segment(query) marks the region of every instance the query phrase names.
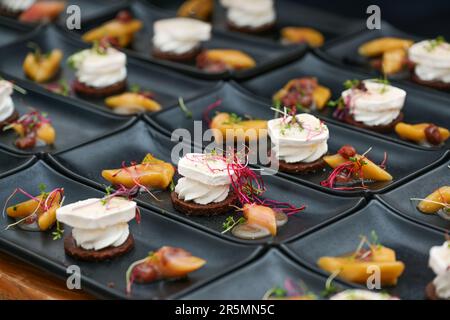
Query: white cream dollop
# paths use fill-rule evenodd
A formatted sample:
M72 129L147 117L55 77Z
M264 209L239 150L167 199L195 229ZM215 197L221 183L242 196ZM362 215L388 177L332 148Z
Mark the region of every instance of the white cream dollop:
M306 113L296 115L296 119L300 124L291 124L292 117L279 118L268 121L268 133L273 144L272 150L278 159L290 163L302 162L307 163L313 162L317 160L327 153L328 149L327 141L329 137L329 131L326 125L319 119Z
M442 246L433 246L430 250L429 265L436 275L438 275L446 272L449 267L450 269L450 241L446 241Z
M0 122L4 121L10 117L13 114L14 110L14 104L12 99L11 96L13 92L13 86L11 82L4 80L0 80Z
M414 45L409 48L408 54L410 60L416 64L415 73L421 80L428 81L442 81L446 83L450 83L450 44L446 42L439 43L437 44L432 42L437 40L425 40L414 44Z
M384 293L380 293L367 290L357 289L349 289L338 293L330 298L330 300L398 300L398 298L390 296L389 294Z
M36 1L37 0L1 0L1 6L12 12L24 11L30 8Z
M200 42L209 40L211 36L211 24L190 18L178 17L179 18L174 18L159 20L155 22L153 27L154 31L153 42L154 47L163 52L170 52L178 54L182 54L192 50L199 46Z
M433 283L435 287L437 296L441 299L445 299L450 300L450 269L447 270L447 271L443 273L438 275L433 281Z
M92 198L67 205L56 210L57 220L72 227L73 227L72 234L77 245L87 250L99 250L111 246L116 247L122 245L127 239L129 235L129 231L128 222L135 217L136 203L123 198L113 197L104 202L100 199L96 198Z
M232 168L228 173L228 165L224 158L220 156L196 153L189 153L179 160L178 167L178 171L183 177L178 180L175 190L179 198L185 201L192 201L199 204L205 205L211 203L216 203L225 200L228 195L231 182L230 177L233 173Z
M227 19L235 25L239 27L246 27L257 28L274 22L276 18L276 12L275 12L273 0L221 0L221 4L228 9L227 12Z
M406 92L399 88L390 85L377 82L370 80L363 81L367 91L360 90L355 88L346 90L342 93L342 97L351 114L356 121L361 122L369 126L387 125L396 119L399 115L404 105L406 97Z
M116 49L109 47L104 53L94 49L86 49L74 54L71 58L75 67L77 80L91 87L102 88L115 84L124 80L127 76L126 61L127 63L126 55Z

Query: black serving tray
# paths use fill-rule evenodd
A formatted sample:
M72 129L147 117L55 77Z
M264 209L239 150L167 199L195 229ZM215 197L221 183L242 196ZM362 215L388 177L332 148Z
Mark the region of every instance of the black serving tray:
M380 30L367 30L367 29L354 33L346 35L329 42L322 47L317 52L321 57L331 62L347 68L350 67L378 77L381 76L381 72L376 70L370 66L369 59L359 55L358 50L359 46L371 40L381 37L398 37L412 40L417 42L428 38L409 34L396 28L385 21L383 21ZM390 78L403 81L416 87L429 91L437 92L445 95L445 91L439 91L435 89L417 84L411 81L409 72L402 72L390 76ZM438 32L435 37L439 35Z
M135 249L123 256L107 262L93 263L78 261L65 255L62 240L53 241L51 233L31 232L17 229L3 230L12 220L3 216L0 223L0 250L7 252L24 260L61 278L67 278L66 268L71 265L77 265L81 271L81 284L82 288L98 297L105 298L160 299L172 298L190 291L240 266L257 254L259 248L237 244L218 238L157 214L145 209L141 209L141 223L130 222L130 228L135 240ZM196 255L204 258L208 262L204 267L183 280L158 282L151 284L133 286L132 296L128 296L125 292L125 273L129 265L134 261L144 258L150 251L155 250L165 245L181 247ZM40 161L20 172L2 179L2 183L5 187L0 189L0 197L2 205L16 187L22 187L32 194L39 193L38 184L45 183L49 189L57 187L65 187L65 204L93 197L102 197L103 193L99 191L63 176L43 162ZM24 201L24 197L17 196L16 201ZM70 229L66 227L65 234L69 233Z
M11 23L10 19L5 18L0 16L0 47L11 43L16 41L21 38L25 34L32 31L34 29L33 26L19 24L17 23Z
M296 284L303 285L308 293L313 293L320 299L325 287L326 278L318 275L300 266L287 257L277 249L271 248L264 256L233 273L222 278L192 293L182 297L182 299L193 300L261 300L265 293L274 287L283 287L285 281L289 280ZM350 288L335 280L333 283L339 291Z
M428 226L436 228L441 231L446 232L450 232L450 220L445 220L437 215L425 214L421 213L417 208L418 201L410 201L411 198L419 198L423 199L437 189L445 185L449 185L450 177L449 161L442 165L402 186L392 191L382 195L378 195L377 198L392 209L405 217Z
M24 167L28 166L29 164L34 162L37 160L35 157L23 155L18 155L0 147L0 177L2 177L17 171Z
M356 19L346 18L315 8L304 5L296 1L289 1L277 0L275 5L277 16L277 21L273 31L260 35L249 35L238 32L231 33L247 38L249 36L256 37L276 42L277 44L281 45L279 33L282 28L288 26L297 26L314 28L323 34L326 42L330 41L355 30L365 28L364 21L360 21ZM148 3L160 10L165 10L168 14L175 15L184 0L147 0ZM230 32L226 24L226 11L219 1L215 1L215 4L212 22L216 29Z
M36 91L30 90L31 86L24 82L20 86L28 92L26 94L22 94L15 91L12 96L16 110L22 115L30 111L31 108L47 114L51 120L56 132L56 141L54 146L42 146L23 150L16 147L15 142L17 138L17 134L12 130L8 130L0 133L0 145L15 152L27 154L45 152L59 152L98 138L105 135L119 130L130 125L136 119L106 113L90 107L78 104L71 100L45 92L40 93Z
M272 104L272 95L280 89L290 80L295 78L311 76L316 77L321 84L329 88L332 92L332 99L336 99L340 97L341 93L344 89L343 82L349 79L368 79L375 77L366 74L354 71L346 70L344 68L327 63L312 54L308 54L303 59L283 67L250 80L241 83L242 86L255 95L261 97L266 104ZM450 108L448 108L450 101L446 95L437 94L433 91L418 90L416 86L412 86L396 81L391 84L407 91L407 96L405 105L402 111L404 114L404 122L409 123L431 122L443 127L450 128ZM326 107L325 109L317 113L331 121L360 132L365 132L380 138L397 142L421 149L450 149L450 142L448 139L446 144L440 147L428 147L420 146L414 143L402 140L398 137L396 133L382 134L348 125L332 117L332 108Z
M297 261L320 274L328 276L328 274L317 267L316 262L321 256L335 256L354 251L360 241L359 235L365 235L369 237L372 230L376 232L382 244L396 251L397 259L405 263L405 270L395 287L386 287L382 289L402 299L425 299L425 286L436 276L428 266L429 249L433 246L440 245L445 241L444 234L412 222L395 214L377 201L373 200L369 205L360 211L300 240L290 243L284 247Z
M242 50L250 55L255 59L257 66L251 69L234 72L226 72L216 73L206 72L199 69L193 64L172 62L154 58L151 56L152 45L151 41L153 36L153 22L157 20L170 17L171 16L153 9L144 3L138 2L134 2L128 6L120 8L128 10L138 19L144 22L143 29L136 34L130 49L123 49L128 54L137 57L145 61L156 62L164 66L181 71L187 74L206 79L223 79L231 77L240 79L252 77L294 60L300 57L307 51L307 45L302 45L291 47L281 47L273 43L250 37L242 38L233 34L217 30L213 30L211 39L202 45L206 48L226 48ZM98 18L89 20L83 24L82 29L75 34L81 42L80 35L91 29L100 25L105 22L114 18L119 10L115 10Z
M151 196L146 194L139 197L141 204L164 214L231 240L245 243L255 244L271 242L280 243L312 231L317 228L351 212L364 203L363 198L343 198L316 191L274 176L264 176L264 180L267 188L267 198L291 203L297 206L306 205L306 209L290 217L288 224L280 229L278 235L274 238L265 238L260 240L250 241L241 240L234 237L229 233L222 235L222 225L228 215L224 215L209 217L189 217L176 211L172 205L169 191L154 191L160 201L154 200ZM169 139L151 129L143 122L139 122L135 125L124 131L101 140L70 151L61 153L48 159L63 172L78 180L96 187L100 188L110 183L101 177L101 170L106 169L120 168L122 161L141 161L148 151L158 158L171 162L171 148L176 144ZM111 146L121 145L120 149ZM235 218L240 214L234 214Z
M47 91L44 87L27 79L22 70L22 64L26 55L30 50L27 46L28 42L33 42L39 45L44 52L51 49L58 48L62 50L64 54L64 58L61 65L61 71L57 78L49 83L54 83L61 79L66 79L70 85L75 77L75 71L71 69L66 63L66 59L72 54L78 51L89 47L89 45L72 39L66 35L70 34L55 26L49 25L41 28L24 37L20 43L16 43L6 46L2 50L3 58L0 62L0 71L21 81L26 81L32 84L36 90ZM185 96L192 97L202 93L215 84L207 81L194 79L176 72L168 70L156 65L148 63L143 63L138 60L128 56L127 59L127 80L128 86L138 84L142 90L147 90L153 92L157 101L164 107L173 104L178 100L178 96ZM107 108L104 104L103 99L88 99L80 97L73 93L67 98L112 113L111 109Z
M330 121L327 117L327 124L330 131L329 148L329 153L336 153L340 147L346 144L351 144L361 153L372 147L374 147L368 157L379 164L383 159L385 150L388 155L388 170L394 177L393 182L370 184L368 193L380 193L400 184L421 172L425 167L429 167L443 158L444 149L432 151L416 148L402 144L398 144L388 140L384 140L374 136L355 131ZM205 108L219 99L223 99L222 104L210 113L210 117L214 117L215 111L233 112L242 117L248 115L254 118L265 119L273 119L274 111L270 109L270 105L245 94L239 86L234 83L228 83L219 86L210 94L185 102L193 115L188 119L178 106L174 106L153 114L148 118L149 122L169 137L176 128L186 128L194 138L194 120L201 120ZM321 190L335 193L341 195L352 195L361 194L361 191L336 191L320 186L320 182L326 179L331 170L327 169L314 174L304 175L292 175L280 172L278 175ZM208 129L207 124L203 121L203 130Z

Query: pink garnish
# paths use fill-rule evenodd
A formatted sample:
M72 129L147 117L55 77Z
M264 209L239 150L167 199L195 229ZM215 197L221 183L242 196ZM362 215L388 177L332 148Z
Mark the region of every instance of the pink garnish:
M211 121L210 117L209 119L209 114L212 110L216 108L222 104L222 99L220 99L218 100L206 107L203 113L203 119L210 127Z

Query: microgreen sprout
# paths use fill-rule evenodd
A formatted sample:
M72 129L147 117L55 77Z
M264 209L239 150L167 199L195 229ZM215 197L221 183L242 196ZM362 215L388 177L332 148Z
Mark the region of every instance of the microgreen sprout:
M192 118L192 113L187 107L185 103L183 98L181 97L179 97L178 100L180 109L184 112L187 118Z
M240 217L239 219L235 220L233 216L228 216L223 224L223 229L222 234L224 234L231 230L236 226L240 224L245 223L246 221L244 217Z

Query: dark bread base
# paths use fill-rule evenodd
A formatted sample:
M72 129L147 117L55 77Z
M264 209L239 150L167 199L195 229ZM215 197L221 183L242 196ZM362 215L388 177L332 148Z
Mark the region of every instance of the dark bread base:
M197 204L192 201L186 201L179 199L175 191L171 192L171 197L172 203L175 209L187 215L198 216L207 216L218 215L226 213L231 210L231 205L236 205L238 202L238 197L234 192L230 191L226 199L220 202L216 203L212 203L205 205Z
M326 164L322 156L322 158L310 163L299 162L295 163L288 163L282 160L279 160L279 171L296 174L305 174L317 171L324 168Z
M425 86L444 91L450 91L450 83L446 83L442 81L428 81L420 79L415 73L414 70L411 75L411 80L416 83L421 85Z
M152 52L152 56L156 58L166 60L178 62L193 62L198 54L202 51L199 45L191 50L182 54L178 54L170 52L164 52L154 47L153 46Z
M230 31L234 31L239 32L250 34L261 34L271 32L275 25L275 23L269 23L255 28L246 26L245 27L239 26L228 20L227 21L227 27Z
M134 246L134 237L130 234L126 241L121 245L117 247L108 247L97 251L93 250L86 250L82 248L77 246L75 240L71 234L64 239L64 245L65 253L70 256L76 259L84 261L100 261L109 260L115 258L124 254L131 250Z
M78 95L89 98L101 98L121 93L125 91L127 85L125 80L122 81L109 86L105 87L98 88L89 86L78 81L79 80L74 80L73 85L73 89Z
M13 19L17 19L24 11L23 10L13 11L9 10L6 8L0 6L0 16L3 16L8 17Z
M5 120L0 122L0 131L2 131L4 127L10 124L19 118L19 115L17 111L15 110L14 110L11 116L6 119Z
M399 115L396 119L395 119L389 124L385 125L371 126L366 125L363 123L355 120L351 114L347 115L344 119L345 122L356 127L357 127L370 130L381 133L389 133L394 131L396 125L403 120L404 116L404 115L401 111Z
M431 281L426 287L425 292L427 300L443 300L437 296L435 285Z

